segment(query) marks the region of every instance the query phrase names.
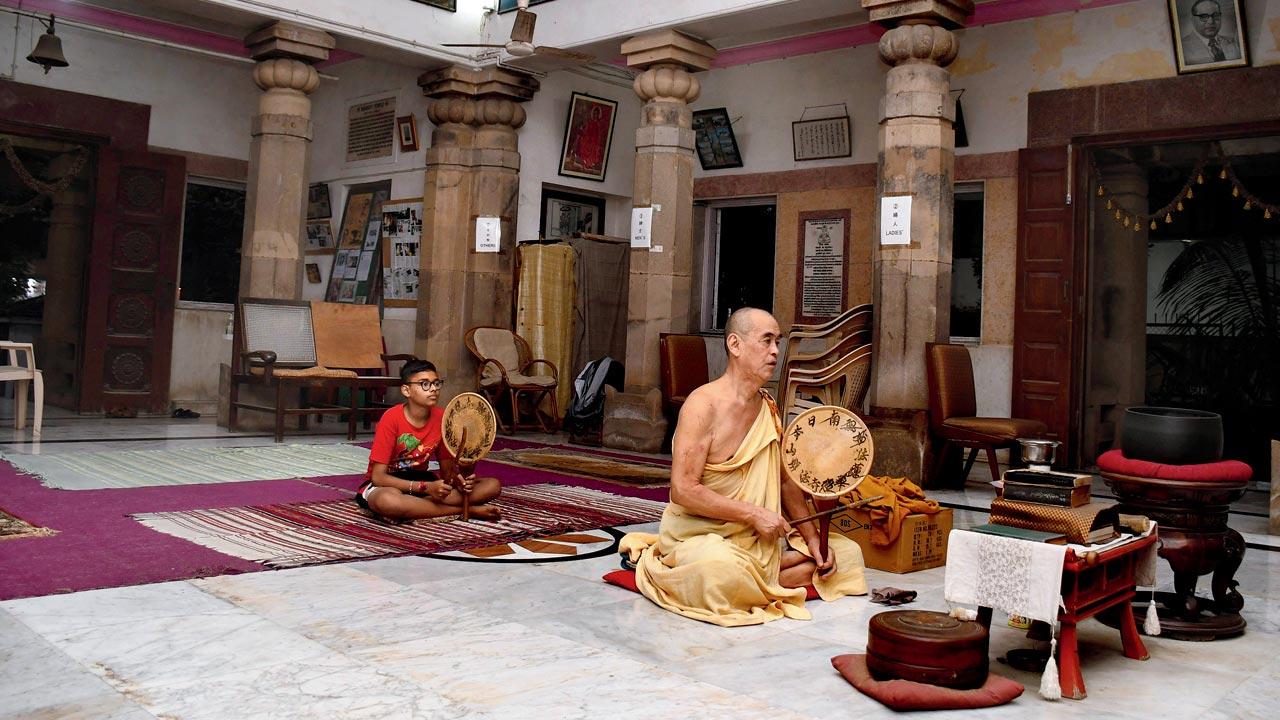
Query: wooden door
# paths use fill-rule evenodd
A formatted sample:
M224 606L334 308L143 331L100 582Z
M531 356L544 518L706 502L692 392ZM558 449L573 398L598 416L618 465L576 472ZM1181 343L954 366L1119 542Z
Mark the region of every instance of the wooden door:
M142 412L167 412L174 313L185 186L185 157L146 152L125 152L104 148L100 154L85 314L85 350L83 358L80 411L93 412L124 406Z
M1060 463L1076 463L1078 423L1073 420L1078 413L1078 356L1083 340L1078 297L1083 267L1083 258L1075 240L1075 206L1085 200L1069 186L1071 155L1066 147L1021 150L1019 165L1019 206L1015 302L1012 413L1013 417L1036 419L1048 424L1048 437L1063 442L1056 457ZM1069 203L1068 193L1078 199L1076 204Z

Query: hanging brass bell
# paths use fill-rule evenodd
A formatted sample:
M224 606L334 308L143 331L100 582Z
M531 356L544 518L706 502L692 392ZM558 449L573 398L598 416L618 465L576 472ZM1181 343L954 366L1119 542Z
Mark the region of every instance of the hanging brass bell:
M35 47L26 59L31 62L41 65L47 75L51 67L67 67L69 64L64 55L61 44L61 39L55 34L54 25L54 17L51 16L46 33L40 36Z

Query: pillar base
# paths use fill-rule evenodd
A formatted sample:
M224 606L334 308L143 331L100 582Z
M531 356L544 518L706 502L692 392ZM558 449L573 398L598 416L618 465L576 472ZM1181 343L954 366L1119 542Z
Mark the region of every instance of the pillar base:
M870 474L877 476L904 477L923 488L933 462L933 452L928 433L928 417L926 411L877 407L865 420L872 434L875 452Z
M668 424L662 412L662 399L660 390L654 388L646 392L618 392L611 387L606 387L602 437L604 447L650 453L660 453Z

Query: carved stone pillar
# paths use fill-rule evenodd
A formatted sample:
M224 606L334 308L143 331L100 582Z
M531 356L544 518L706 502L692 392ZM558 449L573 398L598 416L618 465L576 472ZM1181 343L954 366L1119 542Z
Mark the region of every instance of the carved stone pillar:
M527 120L522 103L532 98L540 86L536 79L498 67L474 70L454 66L423 74L417 81L431 101L427 115L434 125L431 147L427 149L423 204L424 238L431 238L420 257L423 292L419 296L415 335L415 353L434 362L446 383L445 396L474 388L474 362L462 341L466 330L477 325L512 326L512 302L520 160L517 131ZM475 253L475 217L501 217L501 244L499 253Z
M861 0L873 21L891 27L879 42L880 57L890 65L880 116L880 168L877 196L908 194L912 196L911 244L902 246L880 246L878 233L873 247L875 322L875 376L872 403L876 407L913 411L927 407L924 359L924 343L949 338L950 282L951 276L955 102L950 98L950 77L946 67L957 57L958 41L948 27L958 27L972 11L972 0Z
M286 22L275 22L250 34L244 41L257 63L252 74L255 82L262 90L257 114L253 119L239 290L239 296L294 299L301 296L304 238L303 226L307 201L309 150L312 135L310 94L319 86L319 76L312 63L325 60L336 42L329 34Z
M75 180L65 189L52 196L47 244L46 260L43 264L47 284L40 337L38 341L37 362L44 375L46 403L75 410L77 398L77 377L83 329L83 294L91 225L92 199L87 178L92 177L92 161L86 166L82 166ZM47 173L50 178L61 178L83 162L72 154L63 154L50 163Z
M629 281L626 383L628 391L642 392L659 385L658 333L689 331L691 294L694 141L689 104L698 98L701 85L692 72L708 69L717 51L710 45L672 30L631 38L620 47L631 67L644 68L632 86L643 102L641 125L636 133L633 206L654 208L651 232L653 249L632 252Z

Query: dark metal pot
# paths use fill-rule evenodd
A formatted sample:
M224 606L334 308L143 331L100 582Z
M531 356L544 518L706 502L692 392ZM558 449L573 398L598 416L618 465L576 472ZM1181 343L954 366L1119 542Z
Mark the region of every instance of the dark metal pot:
M1181 465L1217 462L1222 459L1223 437L1221 416L1215 413L1190 409L1163 407L1131 407L1126 410L1121 440L1121 448L1125 457L1172 465Z

